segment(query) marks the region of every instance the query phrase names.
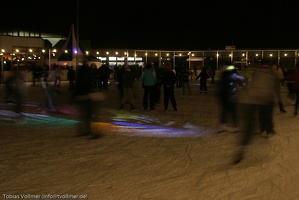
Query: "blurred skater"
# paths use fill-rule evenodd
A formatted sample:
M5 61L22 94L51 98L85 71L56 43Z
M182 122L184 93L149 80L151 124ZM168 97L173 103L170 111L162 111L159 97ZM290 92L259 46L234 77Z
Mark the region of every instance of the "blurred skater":
M94 111L93 102L91 96L92 91L93 87L93 79L92 68L88 65L89 64L85 61L82 66L79 67L77 75L77 78L75 86L75 90L74 92L77 105L79 109L80 120L79 127L79 131L78 136L89 136L91 140L92 139L95 139L100 137L100 135L93 132L91 126L93 111Z
M273 136L276 133L274 129L273 110L275 101L278 97L279 87L280 89L278 78L275 72L270 68L270 62L266 59L262 59L260 64L257 68L253 69L252 80L247 90L242 92L243 97L241 101L243 105L245 115L243 120L245 121L244 127L243 136L241 140L241 145L240 150L235 158L233 162L235 164L239 163L244 157L244 152L246 148L250 143L254 134L255 128L256 123L262 136L269 137Z
M24 97L25 87L25 78L21 72L17 70L18 71L14 71L14 72L5 82L6 95L5 98L7 103L15 103L15 111L20 117L23 110L22 106Z
M61 79L61 75L64 75L62 71L61 72L61 68L58 64L57 66L56 64L54 72L55 76L54 85L56 87L60 87Z
M221 79L219 85L219 98L221 106L221 111L220 120L221 128L224 130L230 131L234 131L238 129L238 118L237 114L238 104L238 97L239 87L243 86L245 82L245 78L244 77L237 74L237 69L235 66L231 65L227 67L227 68L223 73L222 71ZM232 120L232 126L228 126L229 118L230 116Z
M191 91L189 78L190 74L189 67L184 65L183 65L180 72L181 76L181 80L182 90L183 97L185 97L186 92L185 91L187 90L189 96L192 95L192 91Z

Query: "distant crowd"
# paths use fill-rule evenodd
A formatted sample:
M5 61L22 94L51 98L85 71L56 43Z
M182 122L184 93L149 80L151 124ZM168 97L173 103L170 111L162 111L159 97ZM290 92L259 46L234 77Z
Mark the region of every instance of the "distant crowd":
M100 66L85 61L83 65L77 66L76 71L72 66L67 67L66 76L69 83L68 86L73 95L82 114L82 119L83 127L80 132L84 135L89 134L95 137L91 132L90 125L91 116L93 113L92 101L105 98L100 91L108 91L111 78L117 83L119 104L118 110L124 110L128 105L130 111L136 110L136 83L139 83L143 89L142 104L143 110L155 111L157 105L163 103L164 113L168 112L169 102L174 112L178 112L178 107L174 91L174 88L182 88L182 93L183 97L193 95L190 85L190 80L199 81L199 94L208 95L208 79L212 85L215 81L216 70L208 66L203 66L198 74L191 71L187 65L182 64L177 66L173 66L167 62L160 67L157 63L148 62L142 67L135 65L129 65L127 61L122 66L115 66L112 70L108 65L104 64ZM297 66L287 69L282 69L277 62L271 62L263 58L258 67L252 69L249 76L242 75L242 71L235 66L230 64L218 76L220 80L217 83L218 93L217 97L221 106L220 125L223 131L233 131L239 129L239 109L241 104L242 113L246 115L247 121L245 134L242 144L247 145L251 139L253 132L254 123L258 122L260 131L268 137L270 137L276 133L274 128L273 113L274 105L278 103L281 114L286 112L280 92L280 87L288 87L288 97L295 101L294 108L294 115L298 116L299 94L299 71ZM49 68L32 67L27 71L32 73L32 86L42 85L50 106L51 98L47 90L49 85L48 81L52 78L54 87L60 87L61 76L65 75L61 69L61 66L54 65L50 72ZM6 89L6 102L16 102L16 113L22 114L23 92L25 79L20 71L16 71L5 83ZM237 159L241 160L243 154L241 153Z

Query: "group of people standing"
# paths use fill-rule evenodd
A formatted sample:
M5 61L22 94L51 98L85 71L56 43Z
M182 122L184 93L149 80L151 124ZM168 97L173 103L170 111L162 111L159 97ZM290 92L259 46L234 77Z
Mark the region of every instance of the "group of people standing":
M174 110L177 111L177 106L174 94L174 86L176 82L176 77L174 72L171 68L170 63L166 63L165 67L162 69L157 67L152 63L147 63L142 70L141 79L141 84L144 92L143 93L142 101L143 109L146 110L150 109L150 110L154 111L156 106L160 101L160 87L164 87L164 108L165 112L167 111L169 102L170 101ZM136 78L138 75L136 71L131 67L126 62L124 66L120 69L117 72L118 87L120 96L120 105L119 109L124 109L126 104L130 104L130 110L135 110L135 100L134 87Z
M101 90L108 90L108 84L110 76L112 72L108 65L104 64L103 65L99 67L95 64L91 64L93 75L93 87L98 89Z
M176 71L177 67L173 69L170 63L168 62L161 68L154 63L149 62L142 68L141 73L140 81L144 92L142 99L143 110L155 110L155 107L160 104L160 98L162 93L161 88L163 88L164 100L163 98L164 111L166 112L168 109L169 101L171 102L173 110L177 112L177 105L174 93L174 89L178 83L178 73L180 77L179 82L181 84L183 97L187 94L192 96L192 93L189 82L190 78L190 71L188 66L180 67L180 71ZM120 68L116 71L116 78L118 82L120 105L119 109L124 109L126 104L130 104L130 110L135 110L135 97L133 88L135 84L134 82L137 78L139 74L135 69L130 66L125 61L125 65ZM210 76L207 71L206 67L203 67L200 73L197 75L196 80L200 79L200 93L207 94L207 81Z

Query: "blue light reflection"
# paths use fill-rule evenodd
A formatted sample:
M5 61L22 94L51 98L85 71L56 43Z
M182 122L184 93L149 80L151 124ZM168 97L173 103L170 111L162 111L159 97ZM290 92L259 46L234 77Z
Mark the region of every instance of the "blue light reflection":
M207 128L198 126L190 126L190 124L186 124L181 128L170 127L161 125L153 125L136 123L123 121L114 121L113 124L119 127L118 132L126 133L129 135L139 136L156 137L201 137L210 135L211 131Z

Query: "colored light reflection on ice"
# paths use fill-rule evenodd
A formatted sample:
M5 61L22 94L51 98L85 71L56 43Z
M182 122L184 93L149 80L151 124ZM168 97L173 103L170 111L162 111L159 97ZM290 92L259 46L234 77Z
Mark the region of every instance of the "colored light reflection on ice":
M93 129L104 133L107 131L112 132L116 134L120 134L129 136L146 137L204 137L210 135L211 132L212 131L204 127L189 125L188 123L179 128L175 127L171 127L166 124L156 125L146 124L124 121L115 121L111 123L93 122L92 125ZM168 123L171 124L173 123Z
M130 112L111 111L115 115L111 118L112 122L110 123L94 122L93 127L101 131L110 130L108 131L124 135L132 136L151 137L204 137L210 135L213 131L209 128L201 126L197 126L187 122L182 125L175 124L177 123L173 121L169 121L163 122L157 118L153 116L144 115Z
M54 128L52 129L60 128L68 126L72 126L77 123L79 121L62 118L56 117L55 117L44 114L39 114L33 113L23 112L21 117L18 116L15 112L11 111L4 110L0 110L0 122L4 123L8 122L12 122L16 125L21 124L19 125L34 126L39 126L50 125L46 127L49 128Z
M190 123L186 122L185 124L178 124L174 121L166 121L162 122L158 119L152 116L141 115L135 114L119 114L119 113L112 117L110 122L92 122L91 125L93 130L97 132L101 132L105 134L118 134L130 136L143 137L206 137L210 135L214 132L211 128L200 126L194 125ZM29 126L39 126L44 127L45 124L47 128L53 128L53 129L76 125L80 121L50 116L45 114L23 113L22 112L23 118L19 119L14 118L15 113L11 111L0 110L0 122L9 122L8 118L17 125L17 124Z

